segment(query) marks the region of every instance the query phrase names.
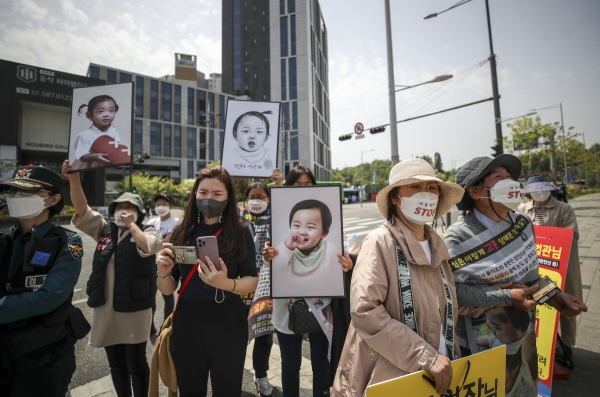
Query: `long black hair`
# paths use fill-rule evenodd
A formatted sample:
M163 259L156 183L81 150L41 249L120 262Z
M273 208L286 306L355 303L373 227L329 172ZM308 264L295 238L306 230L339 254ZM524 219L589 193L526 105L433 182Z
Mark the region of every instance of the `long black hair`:
M94 97L87 103L89 104L83 104L78 108L78 112L77 113L79 117L83 112L82 108L87 107L87 112L93 112L94 109L97 104L106 101L112 101L115 105L115 112L117 112L119 108L119 107L116 102L111 96L107 95L101 95Z
M270 199L270 190L268 186L264 183L259 181L255 181L246 188L245 195L246 199L248 199L251 190L256 189L262 189L266 194L269 199Z
M297 165L290 170L286 176L285 185L288 186L294 185L294 184L304 173L308 176L311 181L312 185L316 185L316 178L308 167L301 165Z

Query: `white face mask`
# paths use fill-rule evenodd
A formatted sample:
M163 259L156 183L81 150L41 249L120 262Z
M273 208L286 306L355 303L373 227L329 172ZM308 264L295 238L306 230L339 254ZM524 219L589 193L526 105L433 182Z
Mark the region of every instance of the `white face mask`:
M163 217L170 213L170 208L167 206L158 206L154 208L156 212L160 217Z
M263 200L259 200L255 199L256 200L250 200L248 203L249 207L249 211L254 214L261 214L266 211L268 204L269 203Z
M46 207L45 205L44 198L34 194L30 195L22 195L18 193L11 197L6 197L8 209L10 216L20 219L31 219L41 214Z
M116 224L121 227L125 227L126 225L124 221L121 217L125 211L129 212L133 214L134 220L132 221L136 222L138 217L137 213L133 211L129 210L119 210L114 213L115 221Z
M522 202L521 188L521 184L511 179L504 179L497 182L491 189L485 188L490 191L491 200L495 202L500 203L504 205L510 209L514 209L518 207Z
M416 224L423 225L434 220L439 197L432 193L426 192L419 192L410 197L399 197L401 201L399 207L403 214L410 220Z
M530 193L530 194L534 201L539 202L543 202L547 200L551 195L551 192L549 191L544 191L542 192L534 192Z

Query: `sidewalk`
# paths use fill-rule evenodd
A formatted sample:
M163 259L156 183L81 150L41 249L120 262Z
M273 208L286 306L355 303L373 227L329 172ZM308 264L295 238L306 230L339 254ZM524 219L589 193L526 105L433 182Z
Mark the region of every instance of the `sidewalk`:
M584 301L590 310L579 317L579 329L577 343L574 353L574 359L575 369L571 370L571 379L567 381L553 381L552 397L583 397L600 395L600 193L580 197L572 200L568 203L575 209L580 233L579 248L583 286ZM70 391L70 397L93 397L98 396L109 397L116 396L110 376L102 378L76 388ZM272 385L278 387L281 391L281 361L278 346L274 346L271 353L269 374ZM301 397L310 396L312 385L310 361L303 356L301 375ZM245 366L245 370L252 371L252 344L248 346ZM161 396L166 395L166 389L161 387ZM246 390L244 396L252 395Z

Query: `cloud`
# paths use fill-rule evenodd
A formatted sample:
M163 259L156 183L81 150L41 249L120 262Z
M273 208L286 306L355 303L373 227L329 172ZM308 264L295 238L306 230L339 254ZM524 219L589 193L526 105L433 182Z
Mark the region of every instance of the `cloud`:
M547 80L550 76L550 74L548 73L543 72L539 71L536 71L532 73L531 77L535 80Z
M66 17L72 20L81 22L86 25L90 18L82 11L74 7L72 0L60 0L63 12Z
M38 6L34 1L30 0L21 0L19 1L13 1L13 3L18 10L25 16L30 18L34 20L42 20L46 18L48 14L48 9L43 7ZM5 12L6 10L2 11Z

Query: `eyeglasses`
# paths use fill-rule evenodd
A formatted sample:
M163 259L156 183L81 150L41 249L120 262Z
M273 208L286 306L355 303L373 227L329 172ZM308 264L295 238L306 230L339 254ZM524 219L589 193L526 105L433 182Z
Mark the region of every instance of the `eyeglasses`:
M421 192L426 192L434 194L439 197L441 193L441 191L438 185L436 184L431 185L427 186L423 186L419 184L410 184L412 185L407 185L401 186L402 190L411 194L415 194Z
M266 196L250 196L249 195L248 200L259 200L263 201L268 197Z
M2 193L7 197L29 197L33 195L37 192L45 192L49 194L50 195L46 197L42 197L45 198L49 197L53 194L49 191L41 189L36 191L25 191L13 189L8 189L10 190L6 190Z

